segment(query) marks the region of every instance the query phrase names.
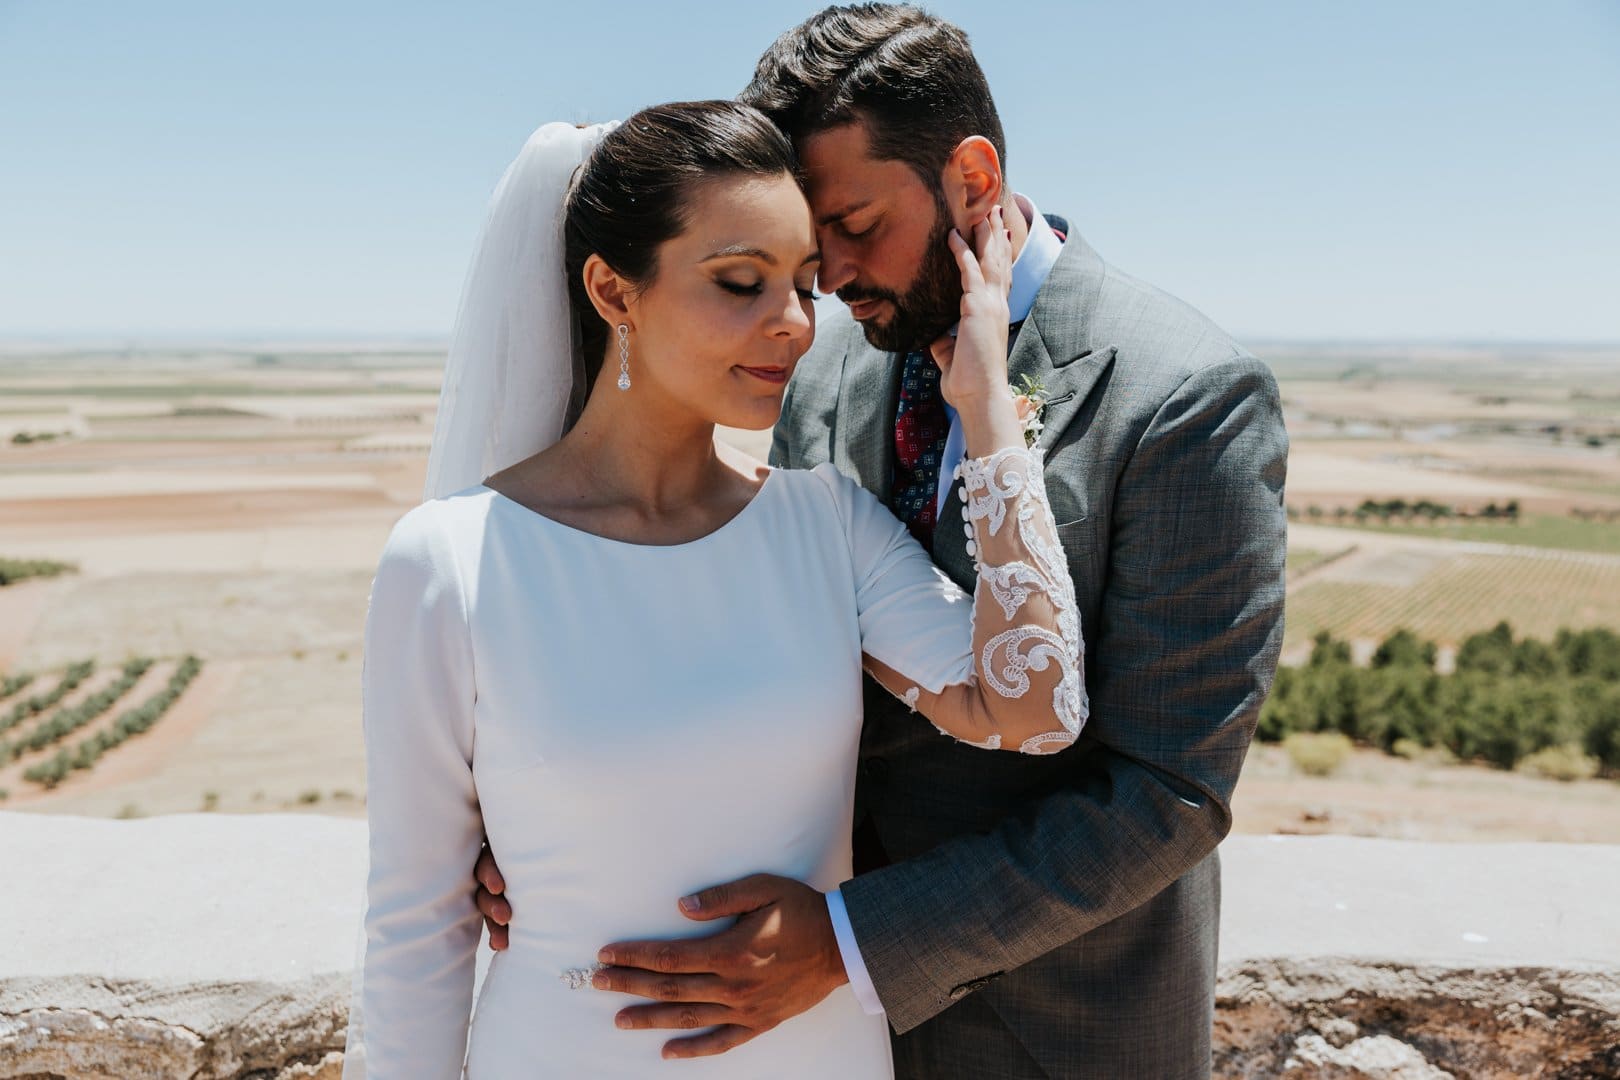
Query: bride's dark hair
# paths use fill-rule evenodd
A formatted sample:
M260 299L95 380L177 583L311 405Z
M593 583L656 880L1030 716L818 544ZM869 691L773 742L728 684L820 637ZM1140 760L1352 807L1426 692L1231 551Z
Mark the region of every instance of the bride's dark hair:
M791 143L765 115L753 107L725 99L657 105L636 113L604 137L583 165L566 202L564 255L571 308L581 335L582 354L578 356L567 424L576 420L601 368L608 345L610 328L595 310L585 290L582 267L593 252L635 289L647 288L657 276L659 247L685 230L687 206L695 189L704 182L730 176L794 174L797 165Z

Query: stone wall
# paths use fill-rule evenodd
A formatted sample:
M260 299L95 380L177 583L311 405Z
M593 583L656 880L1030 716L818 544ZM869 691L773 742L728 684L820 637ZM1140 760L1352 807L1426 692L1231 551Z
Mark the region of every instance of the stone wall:
M1226 842L1216 1075L1233 1078L1557 1078L1620 1077L1620 848L1572 845L1439 845L1329 837L1233 837ZM363 888L364 823L295 815L184 815L127 822L0 812L0 853L7 879L0 898L0 1080L338 1080Z

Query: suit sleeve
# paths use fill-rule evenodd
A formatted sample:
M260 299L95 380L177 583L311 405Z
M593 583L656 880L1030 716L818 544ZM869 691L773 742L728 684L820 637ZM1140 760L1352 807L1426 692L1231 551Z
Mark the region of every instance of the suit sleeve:
M366 943L361 988L366 1076L371 1080L405 1077L449 1080L461 1076L473 998L474 964L481 924L468 874L478 855L484 831L472 773L475 684L465 601L449 540L436 517L441 507L430 502L411 511L396 525L383 551L372 587L366 623L362 681L370 834Z
M1266 366L1251 357L1237 356L1194 372L1161 403L1125 466L1114 496L1109 572L1103 588L1099 623L1089 641L1090 741L1067 753L1087 755L1074 786L1052 792L986 834L958 836L924 854L859 876L840 887L861 953L894 1029L903 1033L936 1014L974 987L1058 947L1142 904L1205 858L1231 828L1230 799L1263 700L1269 690L1281 644L1286 524L1282 499L1287 449L1277 386Z

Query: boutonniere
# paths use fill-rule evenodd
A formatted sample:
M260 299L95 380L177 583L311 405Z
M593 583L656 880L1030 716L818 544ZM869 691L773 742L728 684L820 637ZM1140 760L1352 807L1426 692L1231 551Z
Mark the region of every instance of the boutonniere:
M1043 429L1043 416L1048 403L1047 389L1043 383L1026 374L1021 376L1019 381L1010 385L1016 409L1023 428L1027 448L1034 447Z

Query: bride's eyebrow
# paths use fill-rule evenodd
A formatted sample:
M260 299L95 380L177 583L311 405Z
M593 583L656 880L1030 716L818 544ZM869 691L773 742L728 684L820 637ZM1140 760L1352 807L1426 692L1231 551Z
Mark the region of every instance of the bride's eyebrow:
M742 244L727 246L701 259L699 264L722 259L743 257L756 258L772 266L777 265L778 259L772 254L762 249ZM803 266L821 261L820 251L812 251L799 265Z
M710 254L699 261L704 263L720 259L743 257L757 258L772 266L776 265L778 261L774 255L762 249L742 244L728 246Z

